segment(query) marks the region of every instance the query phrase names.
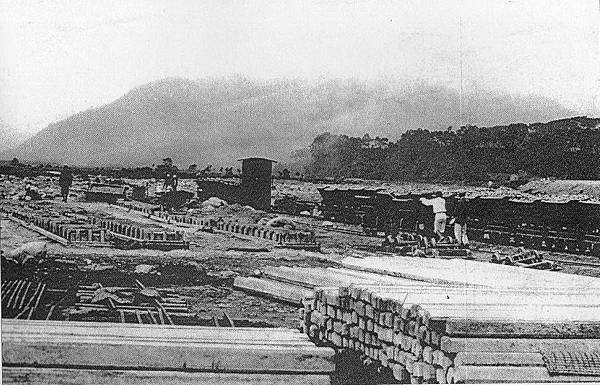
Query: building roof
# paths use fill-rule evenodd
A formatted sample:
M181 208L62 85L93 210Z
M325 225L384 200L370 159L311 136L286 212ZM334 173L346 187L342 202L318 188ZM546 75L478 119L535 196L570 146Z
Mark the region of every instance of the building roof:
M277 163L277 161L265 158L259 157L248 157L244 158L238 159L238 161L249 160L261 160L268 161L273 163Z

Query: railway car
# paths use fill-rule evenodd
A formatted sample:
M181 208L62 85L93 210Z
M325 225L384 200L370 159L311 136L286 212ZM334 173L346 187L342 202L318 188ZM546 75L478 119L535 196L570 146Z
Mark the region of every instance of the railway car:
M488 243L529 247L534 249L587 254L600 256L600 203L588 201L554 201L492 196L482 196L468 199L469 237L474 240ZM381 235L405 232L432 237L433 215L431 207L422 205L419 199L430 194L396 194L374 189L355 189L332 187L318 189L323 198L321 206L325 219L363 226L364 232L370 235ZM453 196L445 196L449 216L451 217L455 200ZM446 230L451 237L453 232Z

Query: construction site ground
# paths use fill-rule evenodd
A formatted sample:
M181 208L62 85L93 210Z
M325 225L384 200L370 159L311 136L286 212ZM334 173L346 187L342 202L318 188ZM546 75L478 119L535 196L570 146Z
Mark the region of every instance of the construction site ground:
M1 222L0 239L2 250L7 251L31 241L39 240L48 241L49 258L33 272L18 274L32 274L58 287L79 282L103 281L105 285L135 278L152 287L171 288L188 300L192 310L201 318L222 317L224 311L231 318L252 320L258 326L273 326L294 328L298 326L298 315L296 307L272 300L251 295L233 289L233 278L239 275L246 276L257 275L264 266L283 266L322 267L331 266L346 256L373 255L357 248L381 243L381 239L362 235L359 226L325 223L320 219L309 217L298 217L282 215L296 221L299 227L315 231L322 250L318 252L280 248L270 241L251 237L243 237L228 233L214 233L162 223L166 227L186 230L186 237L190 242L189 250L162 251L146 249L123 250L109 247L92 247L64 246L46 239L39 234L4 217ZM564 272L600 277L600 265L594 257L544 252L545 258L560 262ZM72 201L65 203L55 200L54 204L93 212L97 210L123 218L128 218L139 222L158 223L139 213L109 204ZM517 251L515 247L474 244L473 258L485 262L489 260L493 252L509 253ZM140 265L152 265L155 273L136 273L135 268ZM14 274L10 270L2 274ZM267 249L270 251L255 251L259 249Z

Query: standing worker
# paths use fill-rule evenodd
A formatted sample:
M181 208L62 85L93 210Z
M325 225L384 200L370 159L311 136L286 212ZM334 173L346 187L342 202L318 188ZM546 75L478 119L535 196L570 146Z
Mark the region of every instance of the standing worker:
M421 203L428 206L432 206L433 211L434 215L434 232L438 237L438 241L442 241L447 219L446 210L446 203L441 191L437 191L432 199L420 198Z
M467 235L467 201L465 197L465 192L460 192L454 208L454 234L459 246L469 248L469 241Z
M73 178L73 176L69 168L65 165L62 170L59 179L59 184L61 188L61 193L63 200L63 202L67 202L67 199L69 194L69 190L72 184Z

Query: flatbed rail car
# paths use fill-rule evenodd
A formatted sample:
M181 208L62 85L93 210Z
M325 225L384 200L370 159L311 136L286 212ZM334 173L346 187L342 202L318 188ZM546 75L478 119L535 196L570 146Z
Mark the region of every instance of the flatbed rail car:
M587 254L600 256L600 202L584 201L557 201L516 199L511 197L481 196L467 199L469 234L471 239L488 243L529 247L534 249ZM431 207L422 205L418 199L428 194L395 194L375 189L350 189L327 187L319 190L323 198L321 208L324 219L362 226L365 233L372 235L379 233L412 232L428 235L433 227L433 215ZM448 213L451 218L455 201L452 196L446 197ZM447 233L452 236L452 230Z

